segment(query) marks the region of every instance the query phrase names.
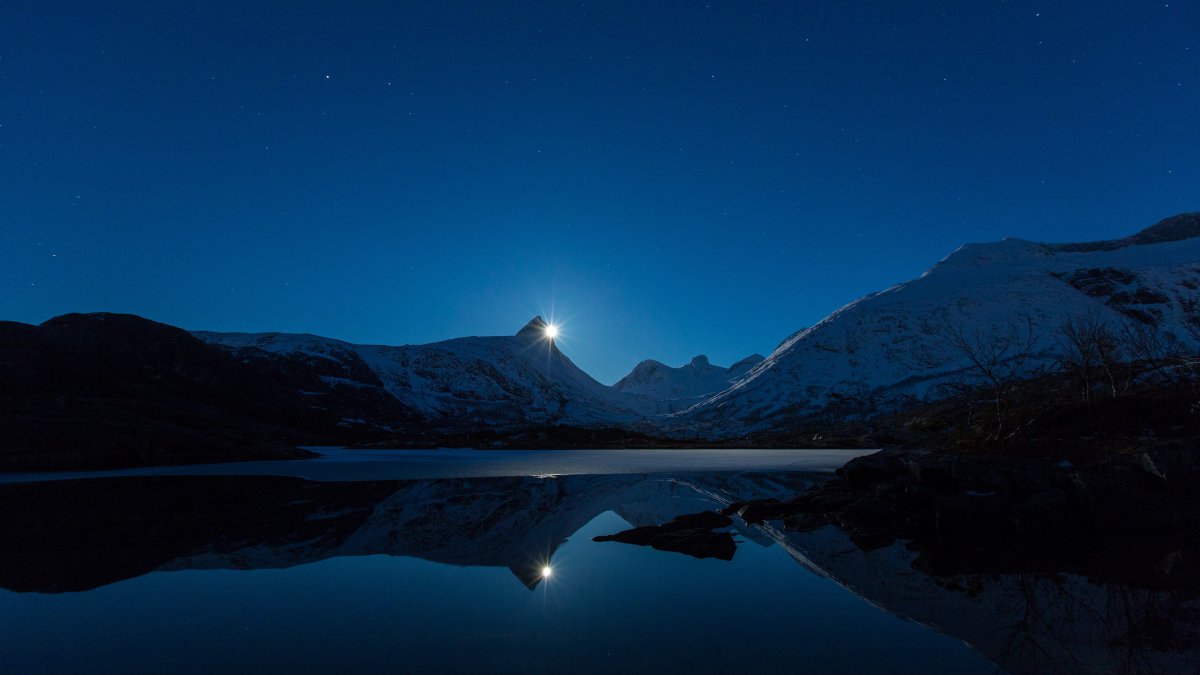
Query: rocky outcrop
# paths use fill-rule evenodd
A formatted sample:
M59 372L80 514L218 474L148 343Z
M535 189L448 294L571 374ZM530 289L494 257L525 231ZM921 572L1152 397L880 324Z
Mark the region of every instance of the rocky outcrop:
M701 512L677 517L663 524L635 528L610 535L597 536L592 539L598 542L613 541L651 547L660 550L682 553L697 558L714 558L731 561L737 548L732 533L727 531L717 532L713 530L732 526L733 521L728 516L715 512Z

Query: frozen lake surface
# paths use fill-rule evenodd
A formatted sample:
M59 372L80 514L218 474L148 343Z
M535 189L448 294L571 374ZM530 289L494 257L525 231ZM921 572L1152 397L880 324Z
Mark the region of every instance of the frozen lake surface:
M308 448L322 454L317 458L305 460L263 461L79 472L0 473L0 483L125 476L212 475L245 475L288 476L315 480L342 481L403 479L608 474L715 471L784 470L833 471L851 459L875 450L703 449L502 450L447 449L429 450L354 450L338 448Z

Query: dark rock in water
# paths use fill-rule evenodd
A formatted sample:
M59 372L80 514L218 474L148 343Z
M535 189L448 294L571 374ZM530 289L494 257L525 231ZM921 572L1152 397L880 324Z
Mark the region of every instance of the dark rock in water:
M811 532L830 524L829 520L822 515L811 513L801 513L787 517L784 521L785 530L799 532Z
M660 550L682 553L698 558L715 558L731 561L736 550L736 544L731 533L712 531L718 528L729 527L733 521L726 515L713 511L699 513L683 515L661 525L638 527L611 535L596 536L592 539L597 542L614 541L651 547Z
M698 558L715 558L728 561L732 559L736 551L736 544L731 533L727 532L715 532L697 529L669 531L656 537L650 544L655 549L686 554Z
M682 529L690 528L709 529L715 529L732 525L732 521L728 516L712 511L699 512L701 513L681 515L659 527Z
M894 532L898 523L899 515L896 509L891 503L875 497L865 497L847 507L841 514L842 521L850 526L853 531L864 534L874 534Z
M781 519L805 509L802 505L786 501L776 501L765 503L750 504L739 509L737 513L749 524L757 524L769 520Z
M895 542L895 538L889 534L883 533L863 534L855 533L850 535L850 541L860 550L864 552L868 552L890 546Z
M1016 534L1017 525L1010 500L995 494L964 494L939 500L938 509L935 516L935 531L942 537L969 540L983 533Z
M743 501L736 501L721 509L717 512L726 516L736 515L747 506L757 504L769 504L776 503L780 500L767 498Z
M842 484L826 484L816 492L805 495L804 501L814 509L826 511L831 511L845 507L857 500L860 495Z
M738 515L748 524L759 524L765 521L783 519L793 515L811 510L810 505L801 498L783 500L771 499L760 499L733 503L721 510L722 515Z

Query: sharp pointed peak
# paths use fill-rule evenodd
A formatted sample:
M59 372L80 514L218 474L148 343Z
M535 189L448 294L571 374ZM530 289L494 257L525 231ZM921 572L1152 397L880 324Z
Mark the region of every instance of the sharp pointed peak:
M540 315L534 317L522 328L515 334L519 337L543 337L548 324Z

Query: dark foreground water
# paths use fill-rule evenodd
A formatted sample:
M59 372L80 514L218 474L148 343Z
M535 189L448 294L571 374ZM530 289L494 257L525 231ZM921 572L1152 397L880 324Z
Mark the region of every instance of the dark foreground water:
M750 527L735 519L733 560L707 559L614 542L594 542L591 538L722 506L731 501L798 494L824 478L817 463L780 453L773 468L760 456L751 469L696 470L686 454L637 472L592 473L503 476L494 467L473 478L465 465L451 471L376 466L377 480L327 459L327 471L296 475L204 475L207 471L0 483L0 672L398 671L405 672L824 672L951 673L997 672L996 662L1017 673L1069 669L1099 672L1146 669L1173 670L1188 667L1189 652L1114 644L1111 613L1163 599L1138 596L1111 605L1114 589L1072 577L1009 579L992 575L938 579L916 571L903 544L863 551L833 527L806 534L784 532L777 523ZM613 454L612 465L627 467L633 455ZM511 459L521 468L533 455Z

